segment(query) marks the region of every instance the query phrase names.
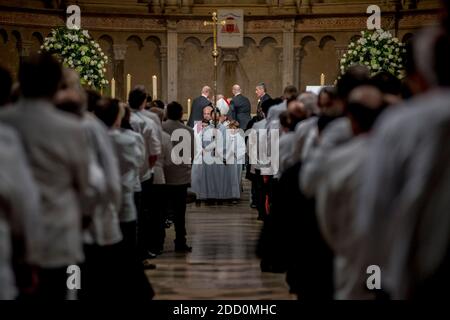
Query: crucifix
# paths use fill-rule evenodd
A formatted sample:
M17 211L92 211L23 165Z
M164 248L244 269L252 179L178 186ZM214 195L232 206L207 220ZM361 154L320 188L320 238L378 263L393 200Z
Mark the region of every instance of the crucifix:
M204 21L204 26L213 26L213 48L212 55L214 62L214 70L213 91L213 99L214 107L216 107L217 103L216 99L217 95L217 89L218 67L218 61L219 53L217 43L217 27L220 25L225 25L227 21L219 21L217 16L217 12L214 11L212 14L212 21ZM214 123L216 123L216 120L214 120Z

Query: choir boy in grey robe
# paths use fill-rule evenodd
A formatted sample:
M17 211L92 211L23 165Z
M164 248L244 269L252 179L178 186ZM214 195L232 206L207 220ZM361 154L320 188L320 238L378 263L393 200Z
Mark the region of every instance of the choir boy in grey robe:
M119 168L119 163L107 127L93 114L101 97L93 92L88 92L90 99L86 99L86 93L80 84L78 73L70 69L64 69L62 88L57 94L54 100L57 108L74 114L80 119L88 139L89 148L86 152L89 158L89 187L86 192L89 199L88 209L92 214L92 220L84 234L84 249L86 260L82 267L82 284L83 290L78 292L78 299L92 299L99 294L104 295L115 293L107 279L113 272L114 268L110 267L114 260L114 254L108 254L117 248L122 239L122 234L120 229L118 213L121 206L122 197ZM86 100L93 104L87 108L90 112L86 112Z
M161 142L157 124L143 113L146 103L147 93L143 86L138 86L131 91L128 98L129 104L132 110L130 121L132 128L143 136L146 148L145 153L146 160L142 168L142 182L141 209L138 216L138 244L142 260L151 259L156 257L156 253L152 251L150 238L152 225L154 226L158 223L157 215L152 212L153 201L154 201L151 191L151 186L153 182L153 169L158 157L161 153Z
M103 295L111 298L118 297L129 299L133 297L140 298L144 298L140 290L143 273L142 267L138 267L135 260L136 244L136 225L137 213L134 203L133 194L137 175L144 158L143 150L134 136L124 133L120 128L125 111L124 106L118 100L112 99L103 99L97 106L95 113L104 123L109 129L109 135L112 141L116 154L118 158L121 177L122 194L122 203L121 207L117 208L112 207L112 214L116 214L119 221L123 236L123 240L117 246L110 246L109 252L104 258L109 258L110 265L107 272L103 271L109 277L107 285L103 283L105 290L108 288L109 292L104 292ZM115 281L112 283L110 280L113 275ZM114 273L108 271L114 269Z
M54 300L65 299L66 295L67 266L83 262L82 221L87 217L83 215L84 192L88 187L88 160L86 152L88 148L87 141L81 123L65 113L56 110L51 101L56 92L62 76L61 66L49 55L34 56L22 63L19 73L19 79L23 98L14 107L3 110L0 114L0 122L8 124L15 128L22 142L41 197L43 226L45 232L42 238L42 254L39 263L40 268L39 277L40 284L39 293L41 298Z
M165 231L165 224L168 201L166 183L164 168L168 166L170 163L172 147L171 137L168 133L163 131L161 136L162 142L161 147L162 149L154 168L154 179L152 187L152 191L155 200L153 208L158 216L158 223L153 227L153 231L151 245L151 251L161 255L164 247ZM164 115L164 110L155 107L150 109L150 112L158 117L156 118L161 126Z

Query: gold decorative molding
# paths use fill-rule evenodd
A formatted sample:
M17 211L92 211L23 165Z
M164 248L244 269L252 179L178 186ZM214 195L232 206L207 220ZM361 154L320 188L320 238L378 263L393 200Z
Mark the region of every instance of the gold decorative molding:
M16 12L0 11L0 24L5 25L19 26L28 27L54 27L60 25L64 25L65 22L63 18L57 15L53 14L45 14L26 12Z
M428 13L426 14L414 14L404 15L399 21L399 28L418 28L418 27L434 25L439 23L438 17L436 14Z
M123 16L117 15L95 15L88 13L81 16L82 28L94 31L147 32L165 32L169 29L181 33L208 33L203 24L203 18L199 17L194 18L166 19L162 17L139 15L133 16L127 15ZM292 28L294 32L335 32L358 31L366 28L367 15L349 16L334 16L302 15L294 19L257 19L246 16L245 25L245 32L257 34L262 33L270 34L283 32ZM29 28L51 28L65 23L65 15L54 12L49 13L18 11L0 11L0 25ZM398 17L391 13L383 15L382 20L383 26L388 29L394 28L397 19L399 29L412 29L427 25L434 25L439 17L431 11L424 12L402 11Z
M82 16L81 21L82 26L84 29L95 30L101 30L124 31L165 31L166 29L164 20L149 18L120 17Z
M269 33L274 32L282 32L285 26L285 21L283 20L251 20L245 22L245 28L246 32L265 32Z

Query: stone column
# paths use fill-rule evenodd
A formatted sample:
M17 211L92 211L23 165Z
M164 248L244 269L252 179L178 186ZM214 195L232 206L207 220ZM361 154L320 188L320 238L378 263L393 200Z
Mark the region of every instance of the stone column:
M278 56L278 78L277 85L275 84L272 85L272 90L280 92L279 91L278 86L284 86L284 60L283 47L276 47L276 52ZM284 87L280 89L282 90L285 88Z
M404 8L407 9L416 9L417 7L417 0L405 0L404 3Z
M179 10L178 4L178 0L165 0L165 9L164 7L165 13L177 13Z
M295 60L294 67L294 85L298 87L299 89L300 85L300 76L299 78L301 59L302 55L301 54L302 52L300 47L296 47L294 50L294 62Z
M181 0L181 6L182 4L181 11L183 13L189 13L191 12L191 8L193 4L193 0Z
M178 64L181 65L183 63L184 53L185 48L183 47L178 47Z
M167 47L165 46L160 46L159 51L160 49L160 60L161 66L160 64L161 74L161 82L160 80L161 86L161 98L164 102L169 103L167 93Z
M162 7L160 1L161 0L152 0L151 3L151 8L152 12L158 14L162 13Z
M113 75L116 82L116 98L122 99L123 101L127 101L128 97L124 96L126 95L124 85L125 87L125 61L127 46L127 44L114 44L113 47L114 58L113 69Z
M298 87L300 91L304 91L306 87L304 86L307 85L303 83L302 74L302 62L304 58L306 55L306 51L305 51L303 46L301 46L297 49L298 51ZM296 54L296 58L297 60L297 56Z
M177 25L176 21L168 20L167 23L167 86L167 92L168 102L177 100L178 96L177 92L178 80L178 36L176 26Z
M282 0L284 1L279 1L279 5L281 5L285 7L290 7L295 6L297 1L295 0Z
M295 22L292 18L288 20L285 20L284 24L283 33L283 53L282 84L283 88L294 83L294 30Z

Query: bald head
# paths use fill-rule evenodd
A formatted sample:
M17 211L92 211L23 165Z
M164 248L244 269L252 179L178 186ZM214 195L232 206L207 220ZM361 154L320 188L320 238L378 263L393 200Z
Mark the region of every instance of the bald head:
M241 88L238 84L234 84L236 85L233 85L232 90L233 95L236 95L241 94Z

